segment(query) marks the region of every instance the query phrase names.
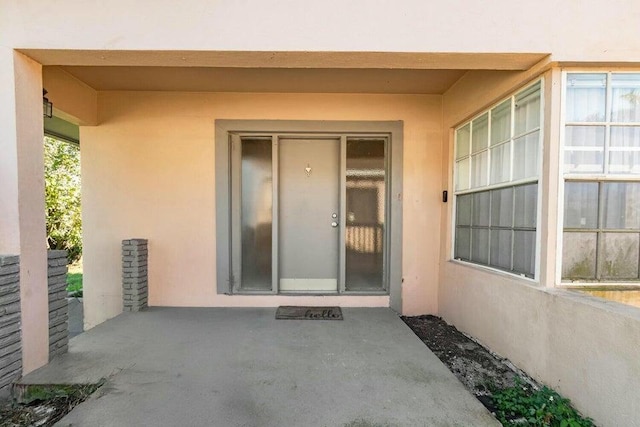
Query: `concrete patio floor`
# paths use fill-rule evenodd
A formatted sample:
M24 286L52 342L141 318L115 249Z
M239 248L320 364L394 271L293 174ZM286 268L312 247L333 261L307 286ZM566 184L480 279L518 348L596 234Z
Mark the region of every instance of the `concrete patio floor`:
M275 309L181 308L152 308L145 312L123 314L72 339L69 353L25 377L22 383L85 383L108 377L108 383L91 398L77 407L57 424L63 426L424 426L495 426L500 425L401 320L390 309L344 309L345 321L274 320Z

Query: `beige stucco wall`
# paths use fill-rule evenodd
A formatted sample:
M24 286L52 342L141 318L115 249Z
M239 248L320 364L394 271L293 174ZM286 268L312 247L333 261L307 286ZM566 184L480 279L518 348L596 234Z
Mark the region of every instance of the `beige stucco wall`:
M82 151L85 297L85 324L91 327L121 312L120 243L122 239L138 237L149 239L149 304L154 305L191 306L272 306L290 303L319 303L367 306L388 306L388 297L343 297L323 298L267 296L228 296L216 294L215 271L214 119L404 120L404 162L403 313L419 314L437 311L438 256L440 219L441 135L441 96L381 95L269 94L122 92L99 93L100 126L81 128Z
M0 97L2 104L0 111L0 254L20 255L20 293L23 372L27 373L48 362L48 307L47 264L44 201L44 166L41 65L14 51L0 48Z
M6 30L0 39L10 46L25 48L133 50L268 51L479 52L519 52L552 53L556 61L640 61L640 40L637 36L637 24L640 20L640 3L635 0L618 0L614 2L603 0L575 1L540 0L536 1L495 0L490 2L473 2L462 0L441 0L437 1L407 0L401 2L357 0L347 2L340 0L309 1L253 0L240 2L235 0L185 0L176 8L174 2L114 0L109 1L91 0L48 3L36 0L1 0L0 31Z
M439 302L439 314L459 329L473 336L497 353L510 359L514 364L571 399L577 408L603 426L625 426L638 425L640 410L636 403L640 400L640 364L637 359L640 342L640 312L635 308L555 289L557 214L560 110L559 105L561 70L553 69L544 73L546 111L544 118L543 176L538 187L541 192L540 244L541 270L538 282L451 260L453 205L449 204L442 206ZM536 76L534 72L492 74L485 72L469 73L443 96L443 180L452 189L452 172L453 127L505 96Z

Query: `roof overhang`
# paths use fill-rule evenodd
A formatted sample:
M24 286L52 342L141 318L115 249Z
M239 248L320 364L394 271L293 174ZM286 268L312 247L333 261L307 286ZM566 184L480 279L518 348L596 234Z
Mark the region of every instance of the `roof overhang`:
M546 53L478 53L424 52L342 52L214 51L143 51L42 49L17 49L22 53L45 65L90 66L209 67L254 68L317 68L321 69L338 68L361 69L365 68L378 69L451 70L527 70L548 56Z

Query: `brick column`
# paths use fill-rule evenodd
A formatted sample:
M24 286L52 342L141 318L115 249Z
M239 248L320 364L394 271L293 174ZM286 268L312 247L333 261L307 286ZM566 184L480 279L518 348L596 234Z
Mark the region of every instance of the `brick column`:
M19 256L12 256L0 255L0 398L5 398L9 396L11 384L22 376L22 352L21 329L20 281L19 277L20 273Z
M48 285L49 307L49 360L56 356L67 352L69 336L68 329L68 319L67 282L67 251L61 250L52 250L48 252Z
M147 269L148 251L146 239L131 239L122 241L122 271L123 297L124 311L139 311L145 309L148 305L148 288Z

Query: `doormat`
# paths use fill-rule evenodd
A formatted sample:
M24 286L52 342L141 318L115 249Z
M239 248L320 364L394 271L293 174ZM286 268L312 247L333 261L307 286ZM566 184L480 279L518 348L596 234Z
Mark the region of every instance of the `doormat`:
M276 312L276 319L316 320L343 320L342 312L340 307L317 307L295 306L279 306Z

